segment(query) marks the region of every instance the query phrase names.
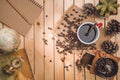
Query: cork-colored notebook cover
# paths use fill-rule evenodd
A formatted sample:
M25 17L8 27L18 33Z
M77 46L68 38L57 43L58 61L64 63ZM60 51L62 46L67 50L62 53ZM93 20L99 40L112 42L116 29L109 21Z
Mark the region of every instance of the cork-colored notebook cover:
M42 8L41 4L34 0L0 0L0 22L1 22L8 26L9 27L10 27L15 30L21 34L25 36L28 32L37 19L40 15L41 12L43 8Z

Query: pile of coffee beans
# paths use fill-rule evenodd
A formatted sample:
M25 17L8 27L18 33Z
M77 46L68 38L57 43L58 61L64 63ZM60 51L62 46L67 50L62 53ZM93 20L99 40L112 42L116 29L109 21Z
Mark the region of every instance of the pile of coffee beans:
M71 53L72 55L73 51L74 50L79 50L77 51L84 49L90 48L91 49L96 49L95 44L89 45L82 44L78 39L77 36L77 30L78 28L84 21L85 20L89 17L84 14L80 14L81 12L77 9L73 8L72 10L71 8L71 13L67 13L64 15L63 22L62 20L59 26L57 26L57 30L61 31L56 35L60 38L56 41L56 48L58 53L62 53L64 54Z

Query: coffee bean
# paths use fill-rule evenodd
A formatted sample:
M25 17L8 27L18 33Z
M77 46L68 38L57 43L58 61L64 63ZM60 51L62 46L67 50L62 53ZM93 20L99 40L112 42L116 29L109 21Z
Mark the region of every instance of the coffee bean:
M48 27L49 30L52 30L52 28Z
M74 12L77 13L78 13L78 11Z
M64 66L64 68L68 68L68 66Z
M44 54L44 59L46 57Z
M66 70L67 71L69 71L68 67Z
M73 20L76 20L76 17L74 17Z
M75 9L72 10L75 11Z
M48 17L48 15L44 16L47 17Z
M66 17L69 18L69 16L70 15L66 14Z
M57 29L60 29L60 27L57 27Z
M45 35L45 32L42 33Z
M78 16L81 17L81 15Z
M61 23L61 25L64 25L64 23Z
M71 63L69 66L72 67Z
M72 12L70 15L71 16L73 16Z
M49 60L49 62L52 62L52 60Z
M65 61L65 57L61 58L61 61L64 62Z
M65 29L63 29L63 32L65 32Z

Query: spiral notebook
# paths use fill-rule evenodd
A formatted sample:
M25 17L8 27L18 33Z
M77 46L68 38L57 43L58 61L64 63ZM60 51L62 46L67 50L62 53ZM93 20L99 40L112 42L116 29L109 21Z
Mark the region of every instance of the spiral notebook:
M39 17L42 10L42 8L41 4L34 0L0 0L0 22L1 22L12 28L20 33L20 34L25 35L26 35L29 30L32 26L38 17Z

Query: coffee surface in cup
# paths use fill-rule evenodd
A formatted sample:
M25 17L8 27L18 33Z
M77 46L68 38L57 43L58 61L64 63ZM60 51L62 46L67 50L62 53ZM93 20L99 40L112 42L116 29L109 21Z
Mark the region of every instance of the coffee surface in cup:
M81 40L87 43L94 41L96 37L96 33L97 29L95 28L94 28L88 33L90 34L86 36L85 34L89 31L87 30L93 25L91 24L85 24L82 26L81 27L78 34Z

